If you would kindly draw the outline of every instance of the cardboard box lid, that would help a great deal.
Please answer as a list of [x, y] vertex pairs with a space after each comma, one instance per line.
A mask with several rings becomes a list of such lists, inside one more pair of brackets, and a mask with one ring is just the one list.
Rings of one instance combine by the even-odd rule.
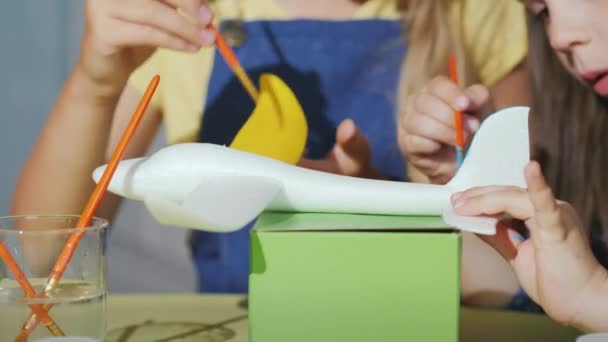
[[255, 229], [259, 231], [377, 231], [403, 231], [456, 232], [456, 230], [448, 225], [438, 216], [400, 216], [378, 215], [346, 214], [324, 213], [302, 213], [280, 212], [265, 212], [260, 216], [255, 225]]

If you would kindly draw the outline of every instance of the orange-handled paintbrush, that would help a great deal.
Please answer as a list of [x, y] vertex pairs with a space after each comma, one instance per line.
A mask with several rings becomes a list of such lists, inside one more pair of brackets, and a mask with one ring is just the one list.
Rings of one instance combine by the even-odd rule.
[[240, 63], [236, 55], [227, 42], [219, 30], [216, 29], [214, 25], [211, 23], [206, 27], [211, 30], [212, 30], [216, 37], [216, 45], [219, 52], [223, 58], [235, 74], [245, 89], [249, 94], [255, 103], [256, 102], [259, 94], [254, 84]]
[[[463, 116], [461, 111], [455, 110], [454, 113], [454, 118], [456, 138], [456, 151], [458, 167], [462, 165], [464, 158], [464, 137]], [[449, 58], [449, 62], [450, 78], [454, 83], [458, 84], [457, 64], [455, 56], [451, 55]]]
[[[0, 242], [0, 258], [3, 260], [7, 267], [13, 275], [17, 283], [19, 284], [27, 298], [35, 298], [36, 294], [34, 289], [23, 272], [18, 265], [4, 244]], [[41, 304], [29, 304], [34, 314], [41, 318], [41, 320], [53, 336], [64, 336], [64, 334], [56, 323], [55, 323]]]
[[[159, 76], [155, 75], [151, 81], [130, 121], [109, 162], [99, 182], [95, 188], [84, 208], [76, 224], [76, 228], [86, 228], [90, 223], [109, 185], [111, 178], [119, 163], [147, 108], [160, 80]], [[71, 234], [68, 238], [52, 270], [47, 284], [44, 291], [45, 294], [50, 292], [56, 288], [61, 277], [65, 271], [80, 241], [86, 232], [83, 230]], [[22, 329], [21, 335], [27, 335], [36, 325], [36, 316], [31, 316]], [[51, 307], [51, 305], [47, 305], [44, 307], [47, 312]]]

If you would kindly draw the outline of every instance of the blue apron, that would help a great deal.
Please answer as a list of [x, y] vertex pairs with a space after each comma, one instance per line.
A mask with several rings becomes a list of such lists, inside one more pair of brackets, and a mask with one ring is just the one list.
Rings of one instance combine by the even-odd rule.
[[[286, 21], [250, 21], [242, 24], [246, 34], [243, 44], [234, 49], [250, 76], [256, 82], [262, 73], [273, 73], [282, 78], [292, 89], [301, 103], [309, 124], [309, 136], [307, 142], [308, 159], [322, 159], [334, 145], [336, 128], [342, 120], [350, 117], [369, 140], [372, 151], [372, 164], [377, 170], [394, 179], [403, 179], [405, 172], [403, 159], [397, 147], [396, 134], [396, 94], [401, 64], [406, 50], [400, 22], [389, 20], [333, 21], [292, 20]], [[249, 265], [249, 226], [233, 233], [220, 234], [195, 231], [191, 237], [191, 247], [199, 277], [199, 290], [206, 292], [247, 292]], [[253, 110], [254, 104], [217, 52], [208, 90], [199, 140], [203, 142], [228, 145]]]

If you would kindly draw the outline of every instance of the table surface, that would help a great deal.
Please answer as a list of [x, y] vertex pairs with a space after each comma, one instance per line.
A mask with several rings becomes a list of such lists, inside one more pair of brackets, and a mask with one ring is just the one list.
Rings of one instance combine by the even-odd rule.
[[[108, 299], [108, 342], [165, 341], [179, 341], [244, 342], [248, 341], [248, 328], [246, 298], [242, 296], [228, 295], [156, 294], [158, 295], [110, 295]], [[576, 330], [562, 326], [541, 315], [467, 308], [461, 308], [461, 341], [566, 341], [573, 342], [579, 334]]]

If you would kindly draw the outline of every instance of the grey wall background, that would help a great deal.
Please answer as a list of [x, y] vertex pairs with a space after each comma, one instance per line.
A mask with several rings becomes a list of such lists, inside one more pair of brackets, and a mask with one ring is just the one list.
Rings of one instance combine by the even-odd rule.
[[0, 178], [0, 211], [5, 214], [10, 206], [10, 199], [16, 177], [27, 154], [31, 148], [49, 110], [62, 84], [77, 56], [82, 24], [83, 0], [44, 1], [36, 0], [3, 1], [0, 17], [0, 80], [0, 100], [2, 110], [0, 129], [0, 154], [2, 158]]
[[[15, 1], [3, 1], [0, 17], [0, 100], [2, 111], [0, 118], [0, 155], [2, 159], [0, 171], [0, 209], [2, 215], [8, 212], [15, 181], [22, 164], [27, 157], [65, 79], [77, 58], [83, 23], [84, 0], [19, 0]], [[181, 229], [162, 227], [155, 223], [140, 203], [125, 202], [113, 226], [108, 249], [109, 289], [114, 292], [189, 292], [195, 290], [195, 277], [185, 241], [187, 232]], [[152, 149], [158, 149], [164, 145], [163, 132], [159, 132]]]

